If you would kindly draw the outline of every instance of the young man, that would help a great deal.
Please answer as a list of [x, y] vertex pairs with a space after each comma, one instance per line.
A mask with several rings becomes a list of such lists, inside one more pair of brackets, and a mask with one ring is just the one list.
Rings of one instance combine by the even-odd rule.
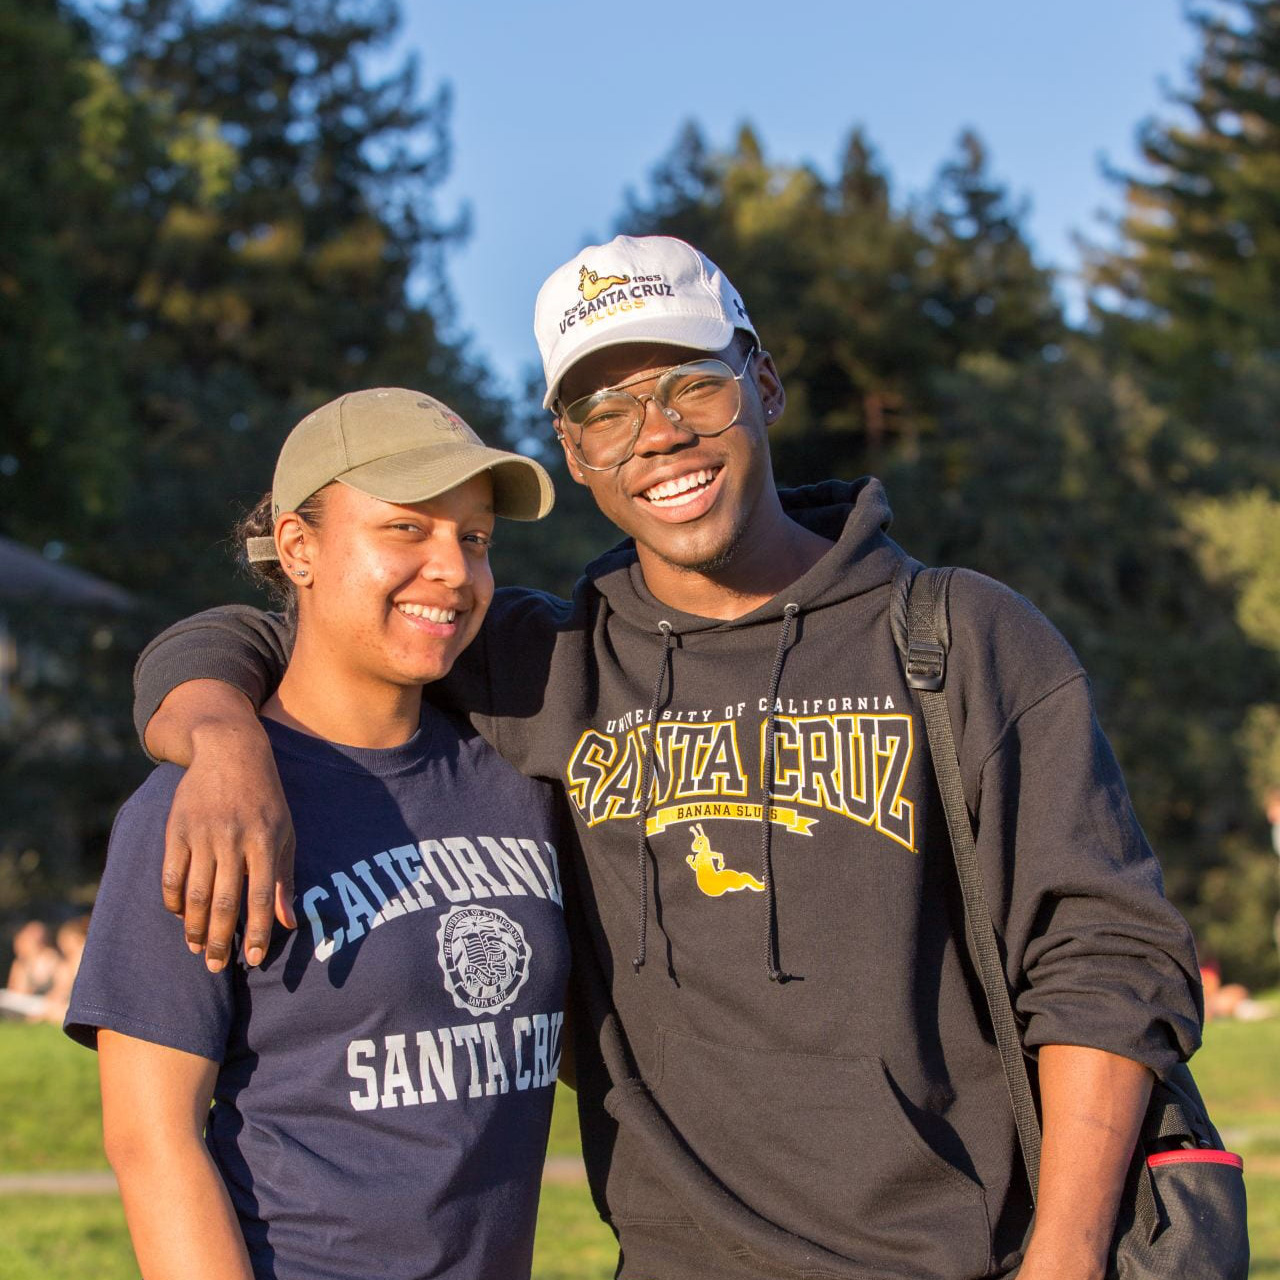
[[[878, 481], [830, 482], [780, 495], [771, 478], [767, 431], [786, 406], [783, 387], [737, 293], [713, 263], [679, 240], [623, 238], [585, 250], [547, 280], [534, 319], [555, 423], [571, 472], [629, 539], [593, 563], [569, 602], [522, 590], [499, 591], [482, 634], [441, 691], [522, 771], [561, 782], [577, 819], [578, 1072], [586, 1158], [595, 1200], [618, 1234], [624, 1280], [717, 1280], [793, 1276], [967, 1280], [1015, 1272], [1024, 1280], [1092, 1280], [1103, 1275], [1116, 1202], [1152, 1077], [1197, 1047], [1200, 1012], [1194, 953], [1186, 927], [1162, 896], [1160, 876], [1093, 713], [1086, 677], [1065, 642], [1024, 599], [973, 573], [953, 581], [948, 694], [986, 888], [1028, 1052], [1036, 1056], [1046, 1138], [1035, 1230], [1005, 1082], [965, 940], [960, 897], [920, 720], [889, 629], [889, 584], [904, 553], [886, 535], [890, 514]], [[252, 709], [276, 677], [289, 640], [277, 619], [226, 608], [183, 623], [155, 641], [139, 665], [139, 718], [152, 752], [191, 766], [175, 804], [165, 896], [216, 965], [226, 962], [246, 860], [252, 885], [245, 951], [255, 960], [269, 926], [273, 861], [290, 828]]]

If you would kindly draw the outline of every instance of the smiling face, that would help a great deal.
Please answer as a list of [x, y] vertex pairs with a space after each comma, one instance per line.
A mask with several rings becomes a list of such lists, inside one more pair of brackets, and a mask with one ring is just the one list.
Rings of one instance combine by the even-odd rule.
[[[735, 422], [715, 436], [699, 436], [667, 419], [649, 400], [633, 456], [612, 470], [595, 472], [583, 468], [565, 445], [570, 474], [591, 490], [602, 512], [635, 541], [647, 581], [660, 596], [662, 580], [673, 573], [715, 577], [731, 567], [742, 544], [778, 517], [767, 439], [767, 426], [785, 403], [780, 382], [768, 353], [758, 352], [751, 357], [742, 381], [742, 405]], [[560, 389], [560, 402], [566, 404], [598, 390], [623, 384], [636, 397], [652, 390], [658, 375], [676, 363], [706, 358], [709, 353], [659, 344], [625, 344], [591, 353], [568, 371]], [[736, 343], [716, 354], [734, 369], [741, 368], [746, 348]]]
[[318, 527], [296, 526], [296, 517], [283, 515], [277, 530], [285, 563], [307, 570], [299, 590], [298, 646], [313, 661], [320, 657], [331, 679], [407, 687], [441, 679], [478, 632], [494, 592], [488, 557], [494, 522], [492, 480], [484, 473], [434, 498], [404, 507], [377, 499], [337, 482], [324, 491], [323, 519]]

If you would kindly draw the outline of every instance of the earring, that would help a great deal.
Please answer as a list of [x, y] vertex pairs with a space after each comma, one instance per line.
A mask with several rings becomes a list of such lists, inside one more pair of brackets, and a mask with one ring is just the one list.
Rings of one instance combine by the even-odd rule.
[[296, 569], [292, 570], [293, 574], [299, 578], [304, 578], [308, 576], [308, 570], [304, 569]]

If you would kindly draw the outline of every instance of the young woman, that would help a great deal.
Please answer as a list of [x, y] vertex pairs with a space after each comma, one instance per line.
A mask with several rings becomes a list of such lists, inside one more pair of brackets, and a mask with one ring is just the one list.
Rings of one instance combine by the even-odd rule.
[[262, 710], [297, 831], [296, 934], [279, 929], [260, 969], [238, 962], [215, 974], [183, 945], [181, 921], [165, 912], [158, 890], [166, 817], [182, 771], [163, 764], [120, 811], [66, 1026], [71, 1036], [99, 1050], [106, 1141], [144, 1280], [205, 1274], [224, 1280], [422, 1280], [529, 1276], [540, 1177], [557, 1068], [567, 961], [551, 796], [422, 699], [422, 685], [442, 677], [478, 631], [494, 589], [487, 557], [496, 515], [536, 520], [551, 507], [550, 481], [535, 462], [486, 448], [454, 413], [421, 392], [385, 388], [346, 395], [301, 421], [284, 444], [260, 527], [247, 529], [249, 558], [268, 563], [296, 613], [296, 643], [282, 684]]

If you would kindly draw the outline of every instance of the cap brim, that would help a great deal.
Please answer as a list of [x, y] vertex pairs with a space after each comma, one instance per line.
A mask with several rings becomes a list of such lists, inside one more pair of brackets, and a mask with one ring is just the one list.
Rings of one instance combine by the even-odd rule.
[[641, 314], [633, 318], [616, 318], [605, 328], [574, 348], [548, 375], [548, 387], [543, 403], [543, 409], [551, 409], [559, 393], [560, 382], [571, 367], [593, 352], [617, 345], [632, 343], [648, 343], [685, 347], [700, 351], [717, 352], [728, 346], [736, 328], [729, 320], [708, 316], [671, 314], [654, 316]]
[[542, 466], [530, 458], [485, 447], [448, 445], [404, 452], [363, 464], [336, 477], [338, 481], [381, 500], [407, 506], [432, 499], [484, 472], [492, 473], [495, 514], [504, 518], [526, 521], [542, 519], [552, 508], [555, 499], [551, 478]]

